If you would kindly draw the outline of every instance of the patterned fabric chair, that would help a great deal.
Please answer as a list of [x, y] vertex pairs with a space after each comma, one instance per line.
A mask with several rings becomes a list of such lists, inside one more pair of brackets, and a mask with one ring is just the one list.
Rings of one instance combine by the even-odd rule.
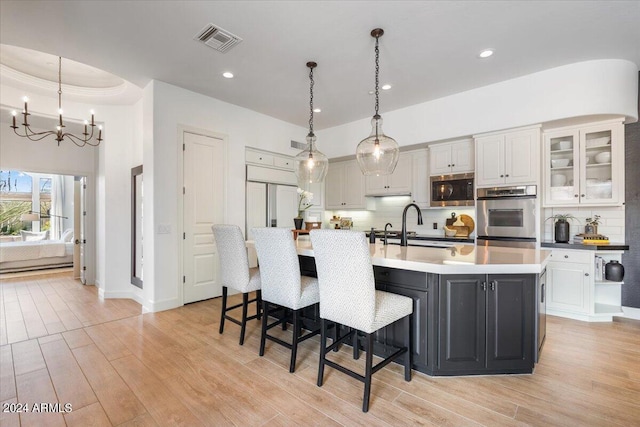
[[[411, 381], [411, 318], [413, 311], [413, 300], [408, 297], [376, 290], [368, 243], [363, 232], [340, 230], [312, 230], [310, 234], [314, 253], [318, 277], [320, 296], [321, 346], [317, 385], [322, 387], [325, 364], [364, 382], [363, 412], [367, 412], [369, 407], [371, 380], [371, 375], [397, 358], [404, 356], [405, 380]], [[373, 367], [373, 349], [374, 333], [378, 330], [402, 319], [406, 333], [404, 346]], [[346, 339], [352, 338], [354, 359], [359, 359], [360, 345], [358, 338], [358, 331], [364, 334], [364, 347], [366, 354], [365, 372], [364, 376], [334, 362], [326, 359], [326, 354]], [[328, 320], [352, 328], [349, 332], [326, 347]]]
[[[262, 303], [263, 311], [261, 341], [259, 355], [264, 356], [266, 339], [273, 341], [291, 350], [290, 372], [294, 372], [295, 368], [297, 349], [299, 343], [319, 333], [318, 327], [302, 337], [302, 328], [304, 320], [302, 314], [303, 309], [318, 303], [319, 299], [317, 279], [305, 276], [301, 276], [298, 257], [291, 230], [283, 228], [253, 228], [253, 233], [262, 279]], [[268, 325], [268, 313], [277, 312], [281, 307], [285, 313], [290, 309], [293, 328], [293, 338], [290, 344], [274, 336], [268, 335], [266, 332], [279, 324], [285, 329], [289, 316], [285, 314], [272, 323]], [[270, 306], [276, 308], [270, 311]]]
[[[258, 268], [249, 268], [246, 244], [241, 229], [235, 225], [213, 225], [212, 228], [220, 259], [221, 281], [223, 285], [222, 306], [219, 333], [223, 334], [225, 319], [241, 326], [240, 339], [239, 344], [243, 346], [247, 320], [261, 319], [261, 283], [260, 272]], [[229, 287], [242, 292], [243, 302], [227, 308], [227, 295]], [[241, 321], [231, 317], [227, 313], [242, 306], [242, 316]], [[247, 316], [248, 304], [256, 301], [256, 314], [252, 316]], [[249, 300], [249, 293], [256, 291], [256, 298]]]

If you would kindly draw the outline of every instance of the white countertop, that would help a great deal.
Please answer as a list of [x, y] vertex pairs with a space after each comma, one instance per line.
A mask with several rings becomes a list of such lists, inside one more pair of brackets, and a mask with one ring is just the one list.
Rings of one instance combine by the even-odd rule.
[[[378, 243], [369, 245], [373, 265], [416, 271], [440, 274], [537, 274], [542, 272], [549, 260], [550, 250], [544, 250], [502, 247], [492, 247], [465, 245], [456, 245], [446, 248], [436, 248], [409, 246], [388, 245]], [[298, 255], [314, 256], [313, 250], [310, 240], [297, 239], [296, 244]]]

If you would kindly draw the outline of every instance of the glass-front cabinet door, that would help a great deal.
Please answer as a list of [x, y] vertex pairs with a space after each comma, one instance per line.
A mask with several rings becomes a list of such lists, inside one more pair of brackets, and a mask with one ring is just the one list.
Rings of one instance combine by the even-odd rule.
[[581, 157], [584, 161], [581, 170], [581, 203], [594, 204], [608, 204], [618, 200], [618, 189], [614, 184], [620, 187], [621, 183], [616, 183], [614, 172], [614, 167], [620, 167], [624, 168], [624, 165], [617, 165], [614, 149], [612, 142], [613, 138], [613, 128], [605, 126], [596, 126], [585, 129], [581, 132]]
[[573, 130], [563, 131], [546, 132], [544, 140], [545, 145], [544, 166], [545, 187], [546, 204], [550, 206], [564, 206], [578, 204], [580, 203], [580, 164], [575, 159], [579, 159], [580, 147], [580, 139], [578, 130]]
[[622, 122], [610, 122], [597, 125], [561, 129], [544, 132], [544, 206], [599, 205], [619, 205], [623, 202], [624, 188], [624, 130]]

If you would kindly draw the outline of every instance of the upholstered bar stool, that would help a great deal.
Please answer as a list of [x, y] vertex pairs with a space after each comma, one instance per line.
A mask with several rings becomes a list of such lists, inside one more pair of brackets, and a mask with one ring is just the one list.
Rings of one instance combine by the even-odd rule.
[[[317, 386], [322, 386], [325, 365], [332, 367], [364, 383], [363, 412], [368, 412], [371, 384], [371, 376], [392, 361], [404, 355], [405, 381], [411, 381], [411, 318], [413, 311], [413, 300], [408, 297], [376, 290], [373, 269], [369, 249], [369, 245], [363, 232], [343, 230], [312, 230], [310, 234], [314, 253], [318, 277], [320, 297], [321, 344]], [[373, 351], [374, 333], [378, 330], [402, 319], [406, 333], [403, 346], [373, 367]], [[365, 370], [364, 376], [326, 358], [328, 352], [347, 339], [353, 339], [354, 360], [359, 358], [358, 330], [364, 334], [364, 349], [366, 353]], [[349, 332], [339, 338], [327, 347], [327, 335], [328, 321], [335, 322], [351, 328]]]
[[[306, 327], [302, 313], [303, 309], [312, 305], [317, 304], [319, 300], [317, 279], [305, 276], [301, 276], [299, 262], [293, 238], [289, 229], [281, 228], [252, 228], [262, 279], [262, 301], [263, 313], [261, 335], [261, 341], [259, 355], [263, 357], [265, 350], [265, 344], [267, 339], [277, 343], [291, 350], [290, 373], [295, 371], [297, 348], [299, 343], [318, 334], [317, 324], [309, 327], [311, 331], [302, 336], [302, 326]], [[272, 328], [279, 325], [285, 326], [289, 318], [286, 314], [269, 324], [267, 314], [272, 313], [282, 308], [285, 313], [290, 309], [293, 328], [293, 338], [291, 344], [266, 333]]]
[[[222, 289], [222, 306], [219, 333], [223, 334], [226, 319], [241, 326], [240, 339], [239, 344], [243, 346], [247, 320], [261, 319], [261, 283], [260, 272], [258, 268], [249, 268], [246, 244], [241, 229], [235, 225], [213, 225], [212, 227], [219, 256], [220, 262]], [[227, 296], [229, 287], [242, 293], [242, 303], [227, 307]], [[240, 321], [226, 314], [230, 311], [242, 307], [242, 316]], [[256, 301], [256, 314], [247, 317], [248, 305]], [[249, 293], [256, 291], [256, 298], [249, 300]]]

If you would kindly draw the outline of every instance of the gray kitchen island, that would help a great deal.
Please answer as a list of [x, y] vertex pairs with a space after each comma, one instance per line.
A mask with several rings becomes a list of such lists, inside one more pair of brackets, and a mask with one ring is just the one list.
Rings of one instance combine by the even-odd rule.
[[[447, 248], [406, 247], [376, 243], [369, 245], [377, 289], [409, 296], [414, 300], [414, 311], [412, 323], [412, 336], [413, 368], [430, 375], [454, 375], [532, 373], [544, 338], [544, 271], [551, 251], [544, 250], [458, 245]], [[394, 346], [402, 346], [402, 323], [396, 323], [377, 332], [376, 339], [376, 353], [384, 355]], [[315, 276], [316, 272], [311, 241], [299, 239], [296, 243], [302, 274]]]

